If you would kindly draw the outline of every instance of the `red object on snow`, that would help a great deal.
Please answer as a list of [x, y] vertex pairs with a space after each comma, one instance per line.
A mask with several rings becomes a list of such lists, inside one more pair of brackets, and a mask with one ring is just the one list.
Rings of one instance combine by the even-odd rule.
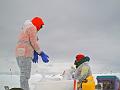
[[74, 80], [74, 85], [73, 90], [76, 90], [77, 89], [76, 86], [77, 88], [76, 84], [76, 80]]

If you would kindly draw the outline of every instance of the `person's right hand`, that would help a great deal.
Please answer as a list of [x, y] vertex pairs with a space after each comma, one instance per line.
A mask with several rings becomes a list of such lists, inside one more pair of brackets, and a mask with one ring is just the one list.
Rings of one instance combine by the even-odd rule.
[[40, 54], [41, 57], [44, 63], [48, 63], [49, 62], [48, 58], [50, 57], [42, 51]]

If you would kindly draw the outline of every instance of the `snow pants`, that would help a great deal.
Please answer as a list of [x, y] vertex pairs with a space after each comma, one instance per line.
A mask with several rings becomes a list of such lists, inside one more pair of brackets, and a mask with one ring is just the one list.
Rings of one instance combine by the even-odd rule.
[[83, 82], [82, 85], [82, 90], [95, 90], [95, 82], [93, 78], [93, 76], [89, 76], [85, 79], [87, 79], [87, 82]]
[[20, 69], [20, 87], [25, 90], [30, 90], [29, 87], [28, 79], [29, 80], [30, 79], [31, 69], [31, 64], [32, 58], [30, 57], [21, 57], [23, 56], [15, 58], [17, 59], [17, 61], [18, 65]]
[[87, 82], [82, 82], [81, 84], [78, 80], [77, 85], [77, 90], [95, 90], [95, 83], [93, 77], [94, 76], [90, 76], [86, 78]]

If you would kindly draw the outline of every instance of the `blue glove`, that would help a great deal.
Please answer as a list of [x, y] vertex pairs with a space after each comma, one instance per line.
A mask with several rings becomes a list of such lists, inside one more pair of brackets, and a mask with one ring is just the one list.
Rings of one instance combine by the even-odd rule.
[[48, 55], [47, 55], [42, 51], [40, 54], [41, 57], [44, 63], [48, 63], [49, 62], [48, 57], [49, 59]]
[[32, 58], [33, 63], [38, 63], [38, 54], [34, 49], [34, 55], [33, 60]]

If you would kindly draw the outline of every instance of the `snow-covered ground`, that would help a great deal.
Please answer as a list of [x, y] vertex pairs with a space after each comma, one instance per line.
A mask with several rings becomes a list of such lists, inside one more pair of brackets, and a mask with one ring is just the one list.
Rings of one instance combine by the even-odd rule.
[[[57, 64], [33, 64], [32, 67], [32, 73], [31, 77], [29, 81], [30, 87], [31, 90], [73, 90], [73, 80], [70, 80], [70, 78], [68, 74], [68, 78], [67, 76], [63, 77], [63, 73], [65, 69], [67, 75], [68, 73], [69, 74], [70, 66], [73, 64], [69, 63], [64, 63], [61, 68], [61, 64], [59, 63], [55, 63]], [[14, 73], [11, 70], [11, 73], [7, 74], [0, 74], [0, 90], [4, 90], [4, 86], [9, 86], [10, 88], [15, 87], [20, 87], [19, 82], [20, 78], [19, 80], [19, 75]], [[120, 77], [120, 73], [100, 73], [98, 74], [93, 74], [95, 81], [97, 84], [96, 77], [96, 76], [101, 75], [116, 75], [119, 79]]]
[[[63, 79], [64, 78], [60, 75], [62, 74], [51, 75], [53, 74], [49, 75], [42, 76], [41, 74], [40, 74], [33, 74], [32, 76], [31, 74], [31, 79], [29, 81], [30, 86], [31, 90], [57, 90], [55, 89], [60, 90], [73, 90], [73, 80], [69, 80], [65, 79], [67, 80]], [[0, 90], [4, 90], [4, 86], [9, 86], [10, 88], [15, 87], [19, 87], [19, 75], [11, 75], [13, 76], [9, 75], [0, 75]], [[96, 79], [95, 80], [96, 76], [101, 75], [115, 75], [120, 78], [120, 73], [114, 73], [110, 74], [93, 74], [94, 76], [95, 81]]]

